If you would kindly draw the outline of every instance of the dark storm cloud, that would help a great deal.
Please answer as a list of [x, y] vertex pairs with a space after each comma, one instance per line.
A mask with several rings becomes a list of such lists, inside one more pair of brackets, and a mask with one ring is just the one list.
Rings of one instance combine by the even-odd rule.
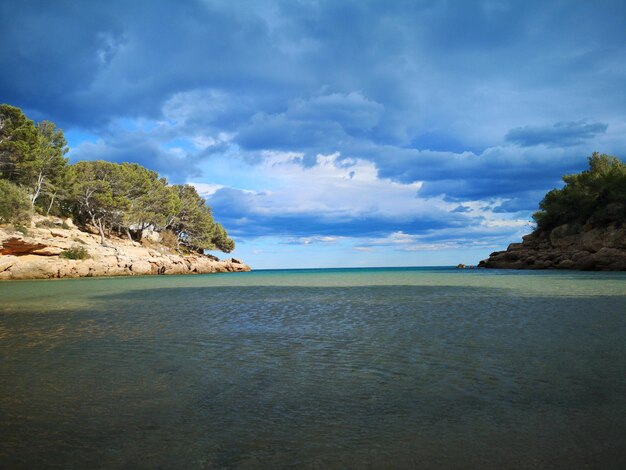
[[373, 214], [366, 216], [356, 214], [339, 216], [307, 211], [290, 213], [263, 210], [268, 204], [263, 200], [272, 198], [272, 194], [262, 193], [253, 193], [224, 187], [208, 197], [207, 202], [212, 208], [216, 219], [220, 220], [235, 235], [245, 237], [270, 236], [300, 236], [323, 235], [358, 237], [381, 236], [392, 231], [404, 231], [408, 233], [424, 233], [435, 230], [464, 227], [471, 218], [461, 214], [442, 214], [438, 216], [428, 215], [409, 217], [392, 217], [381, 214]]
[[206, 2], [193, 1], [181, 3], [140, 1], [130, 2], [57, 2], [9, 1], [2, 2], [1, 55], [6, 65], [0, 80], [1, 97], [29, 109], [44, 108], [50, 116], [67, 125], [95, 126], [118, 116], [159, 117], [163, 102], [174, 93], [202, 86], [225, 86], [232, 89], [263, 86], [270, 79], [275, 87], [280, 80], [268, 36], [265, 23], [257, 16], [246, 13], [247, 9], [234, 10]]
[[493, 213], [505, 213], [528, 212], [533, 212], [539, 209], [539, 202], [544, 198], [544, 191], [526, 191], [519, 194], [519, 195], [508, 200], [492, 208]]
[[313, 148], [318, 151], [330, 152], [344, 146], [345, 141], [361, 136], [367, 139], [367, 134], [378, 125], [384, 110], [381, 104], [368, 100], [358, 93], [341, 94], [336, 93], [312, 97], [307, 100], [298, 100], [290, 104], [285, 112], [271, 115], [265, 114], [256, 114], [249, 124], [240, 129], [238, 141], [244, 148], [253, 150], [264, 149], [284, 149], [284, 150]]
[[471, 152], [460, 153], [423, 151], [385, 147], [375, 150], [377, 154], [377, 163], [380, 176], [406, 183], [417, 181], [424, 182], [419, 194], [424, 197], [444, 194], [452, 199], [467, 200], [485, 199], [492, 197], [511, 197], [525, 191], [550, 188], [557, 184], [563, 174], [578, 171], [584, 167], [589, 153], [587, 148], [577, 148], [565, 150], [556, 150], [541, 146], [522, 150], [516, 147], [493, 147], [477, 155]]
[[190, 178], [199, 176], [201, 172], [195, 165], [194, 160], [175, 151], [164, 149], [154, 142], [137, 137], [131, 134], [124, 137], [117, 136], [112, 142], [100, 141], [95, 143], [84, 142], [72, 151], [71, 161], [88, 160], [104, 160], [119, 163], [127, 162], [139, 164], [169, 177], [172, 183], [183, 183]]
[[[410, 123], [399, 124], [402, 118], [437, 113], [419, 106], [437, 86], [450, 95], [452, 102], [479, 80], [514, 77], [517, 82], [552, 86], [561, 72], [599, 62], [613, 63], [623, 51], [615, 49], [626, 37], [620, 20], [625, 10], [613, 1], [592, 5], [551, 2], [543, 9], [513, 2], [463, 2], [452, 4], [437, 2], [233, 2], [188, 1], [183, 3], [139, 1], [81, 2], [47, 2], [22, 0], [2, 2], [1, 56], [5, 65], [0, 84], [4, 96], [28, 108], [42, 109], [60, 119], [83, 125], [121, 115], [158, 115], [164, 102], [177, 92], [207, 88], [254, 95], [264, 104], [255, 111], [276, 114], [294, 100], [315, 100], [317, 96], [357, 93], [385, 108], [387, 120], [369, 128], [377, 138], [405, 136]], [[325, 119], [348, 125], [354, 119], [342, 103], [327, 102]], [[622, 79], [624, 69], [615, 64], [604, 80]], [[565, 77], [571, 82], [582, 82], [593, 70], [587, 70], [583, 75]], [[268, 94], [276, 99], [270, 103], [263, 101]], [[581, 20], [588, 27], [580, 31]], [[584, 54], [575, 50], [584, 46]]]
[[[135, 161], [182, 181], [199, 175], [201, 166], [217, 154], [254, 162], [263, 150], [297, 152], [304, 166], [316, 164], [315, 154], [340, 152], [343, 159], [362, 158], [375, 163], [379, 177], [402, 183], [423, 181], [420, 197], [443, 194], [454, 200], [509, 198], [500, 211], [532, 206], [528, 199], [558, 184], [561, 175], [582, 169], [592, 150], [609, 152], [626, 147], [620, 128], [626, 117], [626, 5], [622, 2], [375, 1], [247, 2], [192, 1], [182, 2], [123, 1], [93, 2], [6, 0], [0, 3], [0, 101], [23, 107], [32, 116], [54, 120], [63, 127], [87, 130], [101, 138], [97, 143], [83, 142], [72, 155], [77, 158]], [[214, 195], [212, 204], [234, 223], [254, 214], [261, 231], [354, 233], [384, 230], [384, 220], [329, 222], [322, 215], [313, 221], [304, 216], [272, 217], [251, 212], [239, 195]], [[159, 124], [152, 132], [134, 132], [119, 125], [119, 120], [143, 119]], [[410, 231], [436, 227], [441, 221], [415, 220], [402, 227]], [[192, 148], [199, 138], [219, 141], [208, 146]], [[188, 142], [176, 151], [173, 141]]]
[[576, 145], [592, 139], [598, 135], [606, 132], [608, 125], [603, 123], [580, 121], [573, 122], [558, 122], [551, 126], [528, 126], [512, 129], [506, 134], [506, 140], [523, 146], [531, 146], [543, 144], [554, 147], [566, 147]]

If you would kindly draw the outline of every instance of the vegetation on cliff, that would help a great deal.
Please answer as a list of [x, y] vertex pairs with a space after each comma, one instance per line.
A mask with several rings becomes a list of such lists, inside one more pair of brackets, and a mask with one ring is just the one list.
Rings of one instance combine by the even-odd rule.
[[549, 231], [563, 224], [574, 226], [589, 224], [593, 226], [604, 226], [614, 223], [621, 224], [626, 222], [626, 164], [615, 157], [594, 152], [589, 159], [589, 169], [578, 174], [567, 175], [562, 178], [566, 185], [561, 189], [554, 189], [548, 192], [539, 205], [541, 210], [532, 215], [537, 224], [537, 231]]
[[589, 159], [589, 169], [580, 173], [563, 177], [565, 184], [563, 188], [551, 190], [540, 203], [540, 210], [533, 215], [538, 227], [532, 233], [523, 237], [522, 243], [511, 243], [507, 250], [491, 253], [489, 259], [480, 262], [479, 267], [519, 269], [561, 269], [626, 271], [626, 165], [617, 158], [604, 154], [594, 153]]
[[[81, 277], [183, 274], [201, 274], [217, 272], [238, 272], [251, 270], [241, 261], [233, 258], [221, 260], [212, 255], [191, 252], [179, 249], [176, 244], [167, 244], [153, 233], [141, 244], [122, 236], [110, 237], [104, 245], [100, 242], [100, 236], [93, 230], [85, 231], [83, 227], [75, 226], [70, 219], [64, 219], [54, 216], [46, 216], [34, 213], [28, 228], [17, 225], [0, 224], [0, 280], [25, 279], [41, 279]], [[173, 236], [173, 232], [166, 232]]]
[[107, 233], [115, 232], [133, 238], [146, 228], [159, 232], [169, 239], [174, 239], [179, 247], [195, 251], [218, 249], [227, 253], [234, 249], [234, 243], [222, 226], [213, 219], [212, 212], [192, 185], [171, 185], [155, 172], [134, 163], [115, 163], [103, 161], [82, 161], [70, 165], [66, 156], [68, 148], [62, 131], [48, 120], [35, 124], [18, 108], [5, 104], [0, 106], [0, 223], [24, 223], [33, 211], [48, 215], [71, 216], [80, 224], [90, 224], [98, 228], [103, 245]]
[[31, 205], [28, 197], [28, 193], [23, 189], [9, 181], [0, 179], [0, 224], [5, 223], [21, 224], [26, 222], [30, 219], [31, 211]]

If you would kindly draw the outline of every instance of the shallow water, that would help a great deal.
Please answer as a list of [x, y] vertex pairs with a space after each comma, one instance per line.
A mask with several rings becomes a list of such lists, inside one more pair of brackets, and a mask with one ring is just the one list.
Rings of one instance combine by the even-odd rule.
[[347, 270], [262, 271], [234, 274], [8, 282], [0, 284], [0, 467], [223, 468], [625, 468], [623, 447], [626, 425], [626, 274], [605, 273], [478, 271], [439, 269], [367, 269]]

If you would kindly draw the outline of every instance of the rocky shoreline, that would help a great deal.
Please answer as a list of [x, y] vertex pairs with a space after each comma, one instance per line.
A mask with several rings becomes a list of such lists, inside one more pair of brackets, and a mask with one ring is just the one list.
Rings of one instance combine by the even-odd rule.
[[[182, 255], [153, 240], [146, 239], [141, 243], [122, 238], [108, 238], [106, 246], [100, 243], [100, 236], [75, 226], [69, 218], [64, 220], [39, 216], [34, 218], [29, 227], [20, 231], [12, 226], [0, 226], [0, 280], [19, 279], [38, 279], [117, 276], [172, 274], [200, 274], [222, 272], [235, 272], [250, 271], [250, 267], [238, 259], [220, 260], [214, 256], [197, 254]], [[68, 251], [76, 248], [83, 249], [88, 253], [88, 259], [69, 259], [63, 258]]]
[[534, 232], [523, 237], [522, 243], [513, 243], [508, 246], [507, 250], [491, 253], [488, 259], [481, 261], [478, 266], [484, 268], [507, 269], [562, 269], [596, 271], [626, 271], [626, 228], [620, 224], [612, 224], [605, 227], [595, 227], [589, 224], [583, 226], [577, 225], [563, 224], [548, 232], [544, 231]]

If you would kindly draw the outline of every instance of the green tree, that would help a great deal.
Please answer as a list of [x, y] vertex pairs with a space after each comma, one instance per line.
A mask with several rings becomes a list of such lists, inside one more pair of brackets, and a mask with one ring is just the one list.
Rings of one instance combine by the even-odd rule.
[[191, 249], [199, 251], [204, 250], [211, 250], [216, 248], [213, 241], [215, 226], [211, 210], [206, 204], [206, 201], [199, 195], [194, 187], [190, 185], [176, 185], [175, 188], [177, 189], [180, 202], [178, 213], [173, 217], [169, 227], [178, 236], [179, 242]]
[[29, 189], [31, 196], [31, 202], [33, 206], [42, 193], [50, 194], [53, 202], [54, 195], [63, 181], [67, 168], [68, 160], [64, 156], [68, 150], [66, 141], [62, 131], [49, 121], [43, 121], [37, 124], [38, 138], [32, 157], [22, 163], [23, 168], [21, 178], [23, 185]]
[[578, 174], [563, 176], [564, 188], [550, 190], [539, 204], [540, 208], [533, 216], [537, 224], [537, 230], [549, 230], [563, 224], [594, 224], [598, 225], [616, 222], [626, 222], [626, 164], [615, 157], [594, 152], [589, 159], [589, 169]]
[[215, 226], [214, 233], [212, 238], [212, 242], [214, 246], [222, 252], [229, 253], [234, 250], [235, 244], [233, 240], [229, 238], [227, 233], [221, 224], [217, 223]]
[[102, 244], [106, 244], [105, 232], [115, 231], [126, 234], [132, 239], [131, 230], [151, 229], [176, 235], [179, 246], [198, 251], [217, 249], [227, 252], [234, 250], [234, 243], [221, 224], [215, 223], [211, 210], [192, 185], [172, 186], [155, 172], [135, 163], [118, 164], [104, 161], [83, 161], [70, 166], [65, 155], [68, 150], [63, 132], [47, 120], [35, 125], [19, 108], [0, 104], [0, 195], [0, 221], [26, 221], [35, 205], [47, 214], [67, 215], [72, 213], [78, 221], [93, 224], [99, 231]]
[[32, 120], [28, 119], [20, 109], [3, 103], [0, 107], [0, 177], [21, 184], [25, 176], [23, 164], [32, 159], [35, 150], [38, 144], [38, 132]]
[[62, 173], [56, 176], [52, 183], [46, 185], [39, 198], [37, 204], [45, 211], [46, 215], [55, 214], [53, 215], [64, 216], [71, 214], [75, 205], [74, 202], [74, 192], [76, 181], [76, 175], [75, 168], [71, 165], [67, 165]]
[[31, 212], [31, 204], [27, 192], [21, 188], [7, 180], [0, 180], [0, 223], [25, 223], [30, 220]]
[[121, 163], [121, 177], [125, 180], [123, 196], [128, 200], [128, 207], [124, 221], [127, 232], [130, 236], [129, 229], [142, 230], [146, 228], [151, 228], [158, 231], [163, 230], [167, 225], [169, 220], [178, 211], [180, 203], [177, 192], [173, 191], [165, 178], [160, 178], [157, 173], [134, 163]]
[[127, 191], [128, 179], [124, 179], [120, 165], [114, 163], [102, 161], [81, 161], [74, 165], [74, 169], [76, 176], [76, 181], [73, 191], [73, 197], [75, 204], [75, 214], [82, 220], [88, 219], [99, 231], [101, 238], [101, 243], [105, 246], [105, 229], [123, 225], [124, 216], [129, 206], [129, 202], [125, 195]]
[[0, 105], [0, 176], [10, 180], [26, 189], [30, 195], [31, 206], [34, 206], [38, 198], [43, 194], [52, 194], [58, 189], [59, 183], [63, 178], [67, 165], [67, 159], [63, 156], [68, 152], [67, 144], [62, 131], [49, 121], [43, 121], [36, 125], [24, 115], [20, 109], [9, 105]]

